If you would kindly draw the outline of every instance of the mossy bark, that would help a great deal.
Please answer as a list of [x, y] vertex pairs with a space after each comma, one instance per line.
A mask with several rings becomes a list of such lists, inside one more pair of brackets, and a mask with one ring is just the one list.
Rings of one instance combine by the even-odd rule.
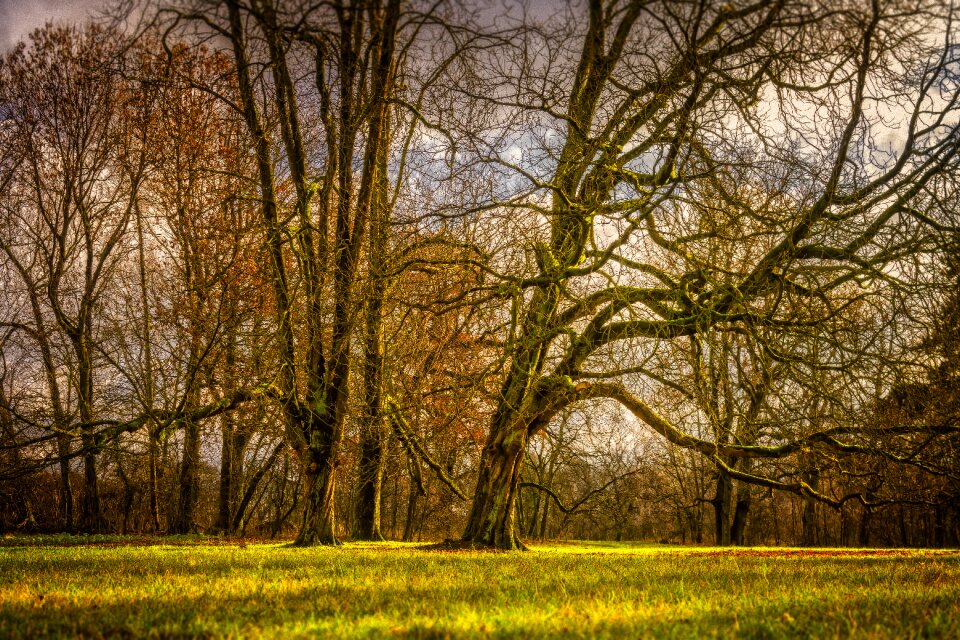
[[519, 491], [520, 473], [527, 442], [526, 428], [516, 427], [502, 434], [492, 436], [483, 452], [480, 470], [472, 508], [463, 537], [464, 541], [503, 550], [526, 549], [517, 534], [516, 521], [516, 503]]
[[331, 438], [315, 433], [309, 445], [302, 454], [304, 491], [304, 509], [300, 530], [294, 543], [295, 546], [308, 546], [320, 544], [329, 545], [339, 545], [335, 530], [336, 442]]

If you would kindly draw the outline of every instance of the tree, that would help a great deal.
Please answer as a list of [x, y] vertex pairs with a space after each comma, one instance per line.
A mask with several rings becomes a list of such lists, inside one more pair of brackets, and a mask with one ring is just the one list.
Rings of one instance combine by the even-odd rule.
[[[20, 162], [15, 182], [9, 186], [8, 214], [17, 218], [22, 236], [4, 238], [4, 252], [19, 274], [31, 303], [34, 327], [26, 329], [36, 338], [44, 361], [53, 411], [53, 428], [65, 435], [68, 410], [64, 407], [59, 368], [67, 362], [54, 362], [50, 330], [45, 316], [49, 313], [72, 349], [69, 378], [74, 394], [83, 450], [84, 479], [79, 527], [92, 532], [103, 528], [97, 474], [97, 455], [91, 426], [96, 417], [97, 320], [130, 223], [147, 164], [142, 151], [127, 147], [129, 122], [125, 117], [127, 86], [121, 74], [125, 39], [116, 31], [93, 25], [83, 29], [47, 27], [32, 34], [30, 47], [20, 46], [4, 60], [3, 101], [10, 115], [6, 122], [13, 130], [13, 150]], [[66, 471], [62, 466], [61, 490], [66, 504], [70, 501]], [[59, 446], [62, 459], [70, 455], [68, 441], [61, 437]]]
[[[230, 42], [238, 79], [239, 103], [255, 153], [262, 213], [276, 305], [276, 328], [280, 369], [273, 388], [285, 415], [287, 440], [302, 460], [305, 491], [303, 522], [296, 544], [336, 543], [334, 496], [350, 383], [351, 341], [356, 323], [355, 292], [361, 250], [377, 192], [389, 140], [387, 106], [394, 84], [399, 0], [306, 8], [302, 13], [269, 1], [229, 2], [223, 7], [202, 7], [180, 15], [199, 19]], [[310, 104], [316, 110], [320, 136], [308, 131], [299, 105], [304, 85], [298, 80], [302, 66], [309, 66], [314, 83]], [[277, 170], [281, 169], [292, 194], [288, 200]], [[269, 77], [258, 73], [261, 64], [270, 70]], [[354, 167], [359, 158], [361, 169], [355, 181]], [[318, 159], [323, 166], [315, 172], [310, 169]], [[297, 269], [292, 273], [288, 259], [292, 257]], [[276, 138], [283, 163], [277, 161]], [[296, 325], [298, 319], [305, 324], [301, 333]], [[299, 285], [305, 290], [301, 297], [295, 293]]]
[[[740, 6], [702, 1], [683, 4], [591, 1], [577, 37], [582, 46], [575, 54], [561, 44], [574, 35], [562, 29], [539, 46], [529, 41], [519, 44], [513, 84], [484, 90], [506, 108], [529, 112], [546, 145], [525, 164], [514, 163], [492, 144], [486, 158], [520, 176], [528, 186], [506, 204], [539, 212], [545, 230], [529, 247], [536, 257], [535, 271], [503, 275], [502, 282], [517, 290], [519, 306], [503, 356], [508, 366], [482, 458], [472, 511], [462, 538], [472, 543], [502, 548], [521, 547], [514, 521], [521, 465], [531, 435], [542, 430], [561, 407], [590, 398], [612, 398], [672, 442], [712, 456], [763, 457], [780, 451], [692, 438], [629, 389], [624, 375], [643, 372], [642, 358], [670, 341], [693, 338], [711, 329], [735, 333], [761, 327], [787, 336], [794, 329], [814, 333], [853, 299], [882, 295], [885, 269], [907, 250], [892, 237], [917, 237], [928, 220], [912, 206], [925, 188], [956, 164], [956, 95], [929, 106], [943, 83], [951, 84], [952, 46], [919, 43], [948, 19], [949, 9], [920, 2], [896, 9], [882, 4], [836, 9], [800, 2], [757, 3]], [[725, 237], [729, 252], [760, 237], [770, 248], [731, 273], [713, 262], [700, 241], [720, 234], [703, 226], [692, 204], [705, 196], [720, 197], [719, 205], [756, 220], [763, 229], [752, 238]], [[771, 218], [723, 188], [744, 179], [781, 192], [782, 200]], [[906, 129], [898, 146], [888, 153], [870, 155], [884, 129], [878, 105], [903, 112]], [[612, 351], [637, 354], [638, 365], [593, 372], [590, 364]], [[779, 488], [810, 493], [809, 484], [768, 481]], [[765, 480], [727, 467], [735, 479]], [[852, 296], [843, 288], [857, 282], [866, 290]], [[812, 110], [824, 116], [813, 125], [806, 116]], [[584, 374], [608, 379], [588, 384]], [[793, 312], [803, 304], [803, 318]]]
[[[182, 373], [175, 383], [173, 398], [184, 398], [182, 409], [191, 411], [202, 405], [204, 391], [213, 395], [236, 392], [236, 382], [218, 390], [217, 375], [234, 376], [236, 371], [222, 371], [237, 366], [238, 330], [257, 310], [256, 285], [261, 284], [257, 272], [252, 218], [255, 209], [246, 203], [251, 169], [245, 150], [242, 118], [217, 96], [236, 96], [236, 79], [230, 72], [230, 60], [226, 55], [177, 43], [169, 48], [169, 55], [143, 52], [145, 77], [158, 103], [151, 136], [152, 165], [142, 206], [154, 214], [153, 233], [161, 252], [166, 254], [167, 278], [155, 288], [162, 288], [175, 341], [180, 344], [170, 352], [186, 354], [181, 363], [169, 358], [165, 365]], [[188, 420], [172, 424], [184, 435], [175, 512], [169, 521], [170, 531], [186, 534], [195, 529], [194, 515], [199, 493], [201, 426]], [[234, 433], [231, 417], [225, 417], [224, 450], [237, 449], [238, 442], [229, 443]], [[228, 472], [226, 486], [233, 479]]]

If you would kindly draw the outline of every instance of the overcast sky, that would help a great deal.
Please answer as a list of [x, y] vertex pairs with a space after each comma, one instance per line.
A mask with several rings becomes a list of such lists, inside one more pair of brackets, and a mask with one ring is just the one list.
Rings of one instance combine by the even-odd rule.
[[89, 11], [97, 9], [105, 4], [105, 0], [0, 0], [0, 48], [5, 51], [30, 32], [50, 20], [82, 20]]

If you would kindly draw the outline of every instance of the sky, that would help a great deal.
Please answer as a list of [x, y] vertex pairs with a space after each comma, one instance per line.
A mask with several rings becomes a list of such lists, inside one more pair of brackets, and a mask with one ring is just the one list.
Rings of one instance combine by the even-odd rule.
[[89, 11], [95, 10], [107, 3], [105, 0], [0, 0], [0, 50], [6, 51], [33, 30], [50, 20], [60, 20], [73, 21], [82, 20]]
[[[0, 52], [5, 52], [32, 31], [50, 20], [81, 21], [89, 13], [111, 4], [111, 0], [0, 0]], [[548, 7], [563, 6], [563, 0], [527, 0], [528, 6], [535, 11], [541, 11]], [[521, 0], [507, 0], [508, 5]]]

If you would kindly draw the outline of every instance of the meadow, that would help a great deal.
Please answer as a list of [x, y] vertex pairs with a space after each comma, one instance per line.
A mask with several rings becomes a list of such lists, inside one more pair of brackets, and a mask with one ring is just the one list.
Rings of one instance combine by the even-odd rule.
[[912, 550], [810, 550], [759, 548], [735, 549], [611, 543], [558, 543], [532, 546], [530, 551], [507, 553], [432, 550], [412, 543], [349, 543], [337, 548], [295, 549], [280, 544], [227, 542], [208, 538], [139, 539], [58, 536], [0, 539], [0, 638], [74, 637], [368, 637], [559, 637], [752, 638], [827, 637], [901, 638], [960, 637], [960, 552]]

